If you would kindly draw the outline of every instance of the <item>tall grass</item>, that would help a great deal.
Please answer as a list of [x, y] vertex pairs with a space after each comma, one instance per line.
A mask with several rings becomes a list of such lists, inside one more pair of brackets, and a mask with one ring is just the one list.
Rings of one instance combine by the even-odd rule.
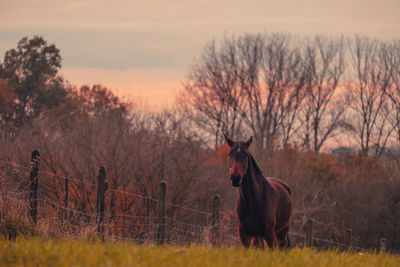
[[50, 240], [44, 241], [38, 238], [26, 239], [19, 236], [16, 241], [0, 240], [0, 265], [5, 266], [12, 265], [23, 266], [192, 266], [315, 266], [400, 266], [400, 256], [395, 255], [368, 253], [342, 253], [335, 251], [324, 251], [320, 252], [309, 249], [275, 250], [274, 251], [253, 249], [233, 248], [228, 247], [216, 248], [201, 246], [178, 247], [168, 246], [164, 247], [146, 246], [139, 246], [124, 242], [85, 242], [73, 240]]
[[3, 183], [0, 176], [0, 188], [2, 189], [0, 192], [0, 236], [6, 237], [10, 239], [15, 239], [18, 235], [29, 236], [36, 234], [36, 231], [34, 226], [27, 216], [28, 206], [28, 202], [24, 200], [25, 196], [27, 193], [23, 192], [22, 193], [17, 191], [14, 185], [7, 183]]

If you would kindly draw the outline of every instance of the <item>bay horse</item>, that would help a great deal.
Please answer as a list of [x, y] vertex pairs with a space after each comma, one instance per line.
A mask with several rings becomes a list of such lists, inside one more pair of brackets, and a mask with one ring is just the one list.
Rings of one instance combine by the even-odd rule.
[[224, 135], [230, 150], [228, 154], [230, 159], [232, 187], [233, 186], [238, 188], [238, 195], [236, 205], [236, 215], [238, 222], [238, 227], [241, 243], [246, 247], [250, 246], [251, 242], [254, 246], [260, 247], [264, 247], [264, 239], [270, 248], [278, 247], [290, 247], [290, 242], [288, 234], [293, 206], [293, 202], [291, 194], [291, 190], [287, 184], [279, 179], [270, 177], [265, 178], [254, 158], [249, 152], [249, 147], [253, 141], [251, 136], [247, 142], [235, 142]]

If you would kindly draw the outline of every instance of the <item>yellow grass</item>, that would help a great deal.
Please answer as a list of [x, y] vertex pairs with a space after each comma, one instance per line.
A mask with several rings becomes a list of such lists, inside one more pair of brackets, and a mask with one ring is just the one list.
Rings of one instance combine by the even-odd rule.
[[7, 266], [187, 266], [191, 267], [200, 266], [319, 266], [396, 266], [400, 266], [400, 256], [384, 254], [364, 253], [342, 253], [334, 251], [327, 251], [319, 252], [308, 249], [294, 249], [286, 251], [275, 251], [235, 248], [218, 248], [193, 246], [189, 247], [144, 247], [122, 242], [87, 242], [70, 240], [66, 241], [52, 240], [43, 241], [37, 238], [26, 239], [18, 237], [17, 241], [0, 240], [0, 266]]

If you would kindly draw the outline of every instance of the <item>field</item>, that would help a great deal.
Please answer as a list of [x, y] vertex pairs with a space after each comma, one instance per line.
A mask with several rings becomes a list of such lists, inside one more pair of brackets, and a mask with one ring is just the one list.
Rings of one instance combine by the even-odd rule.
[[309, 249], [294, 249], [286, 251], [275, 251], [235, 248], [217, 248], [193, 246], [189, 247], [145, 247], [123, 242], [108, 242], [102, 243], [98, 241], [88, 242], [69, 240], [41, 240], [37, 238], [25, 239], [19, 237], [16, 241], [0, 240], [0, 266], [122, 266], [250, 266], [400, 266], [400, 256], [386, 254], [364, 253], [343, 253], [335, 251], [324, 251], [320, 252]]

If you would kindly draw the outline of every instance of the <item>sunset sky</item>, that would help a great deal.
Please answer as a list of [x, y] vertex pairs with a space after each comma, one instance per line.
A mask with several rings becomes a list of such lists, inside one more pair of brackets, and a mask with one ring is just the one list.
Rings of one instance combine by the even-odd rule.
[[346, 35], [361, 34], [381, 39], [400, 38], [400, 0], [337, 0], [333, 1], [309, 0], [246, 1], [226, 0], [185, 0], [144, 1], [128, 0], [79, 0], [0, 0], [0, 56], [2, 62], [5, 51], [15, 47], [18, 41], [25, 36], [41, 35], [50, 43], [54, 43], [61, 51], [62, 59], [62, 72], [65, 78], [75, 85], [100, 83], [115, 91], [118, 95], [138, 98], [146, 102], [151, 106], [160, 107], [172, 105], [174, 96], [184, 80], [191, 63], [201, 52], [205, 44], [212, 39], [220, 39], [226, 34], [236, 34], [274, 31], [304, 35], [324, 34], [329, 35]]

